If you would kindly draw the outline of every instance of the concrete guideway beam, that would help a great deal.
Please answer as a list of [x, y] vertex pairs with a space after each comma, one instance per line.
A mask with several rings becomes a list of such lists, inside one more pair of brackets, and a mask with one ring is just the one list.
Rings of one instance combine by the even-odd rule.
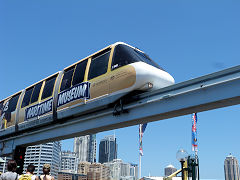
[[63, 112], [59, 115], [66, 121], [61, 124], [54, 124], [39, 130], [14, 136], [0, 141], [0, 155], [9, 153], [17, 146], [24, 146], [37, 144], [57, 140], [71, 138], [77, 136], [100, 132], [113, 129], [125, 127], [138, 124], [171, 118], [196, 112], [204, 111], [239, 104], [240, 102], [240, 65], [232, 68], [180, 83], [152, 92], [145, 93], [137, 96], [138, 100], [124, 105], [124, 109], [128, 109], [129, 113], [123, 113], [118, 116], [113, 116], [113, 108], [106, 108], [100, 111], [94, 112], [89, 114], [76, 117], [72, 116], [64, 116], [64, 114], [78, 114], [82, 106], [66, 110], [69, 113]]

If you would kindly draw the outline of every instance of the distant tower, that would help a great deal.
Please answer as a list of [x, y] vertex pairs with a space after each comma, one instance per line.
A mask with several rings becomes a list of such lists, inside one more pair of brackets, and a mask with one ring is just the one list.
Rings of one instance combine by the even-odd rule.
[[75, 137], [74, 142], [74, 151], [79, 159], [80, 162], [96, 162], [96, 134], [92, 134], [94, 135], [88, 135], [79, 137]]
[[97, 146], [96, 141], [96, 134], [92, 134], [94, 135], [90, 135], [90, 139], [89, 150], [89, 156], [88, 154], [89, 158], [89, 162], [93, 163], [96, 162], [96, 150]]
[[164, 169], [165, 171], [165, 176], [168, 176], [177, 171], [177, 170], [174, 166], [170, 164], [171, 165], [169, 165]]
[[224, 162], [224, 168], [225, 176], [225, 180], [239, 180], [240, 176], [239, 175], [239, 166], [238, 161], [235, 157], [231, 155], [231, 152], [230, 155], [226, 157], [225, 161]]
[[107, 136], [103, 139], [101, 141], [99, 147], [99, 163], [103, 163], [113, 161], [115, 159], [117, 159], [117, 146], [116, 139], [114, 135], [110, 135], [112, 136]]

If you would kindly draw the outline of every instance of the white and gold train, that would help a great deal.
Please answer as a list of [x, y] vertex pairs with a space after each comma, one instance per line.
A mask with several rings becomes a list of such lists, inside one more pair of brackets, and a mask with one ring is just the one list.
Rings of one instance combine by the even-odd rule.
[[120, 97], [134, 91], [149, 91], [159, 89], [174, 84], [174, 78], [149, 58], [145, 53], [138, 49], [121, 42], [117, 42], [89, 56], [66, 68], [62, 71], [56, 73], [38, 82], [15, 94], [1, 101], [0, 102], [0, 113], [1, 131], [21, 124], [30, 122], [48, 115], [52, 116], [56, 115], [55, 120], [57, 117], [58, 113], [69, 107], [83, 106], [87, 106], [89, 102], [106, 98], [119, 94]]

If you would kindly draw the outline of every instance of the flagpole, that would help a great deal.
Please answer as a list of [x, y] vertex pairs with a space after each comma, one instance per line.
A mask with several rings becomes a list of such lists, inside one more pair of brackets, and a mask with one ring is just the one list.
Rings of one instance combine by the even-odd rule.
[[147, 123], [143, 124], [139, 124], [139, 180], [141, 177], [141, 159], [142, 157], [140, 156], [143, 156], [142, 144], [142, 140], [143, 134], [146, 128], [147, 124]]
[[[195, 168], [195, 176], [196, 180], [199, 180], [199, 166], [198, 151], [197, 135], [197, 121], [198, 121], [197, 117], [197, 113], [193, 113], [192, 116], [192, 150], [194, 151], [195, 157], [195, 162], [197, 165], [197, 171]], [[195, 167], [196, 169], [196, 166]]]
[[141, 179], [141, 154], [139, 152], [139, 179]]
[[140, 141], [139, 146], [139, 180], [141, 177], [141, 152], [140, 151], [141, 145], [142, 141], [141, 143], [142, 138], [141, 140], [142, 136], [141, 138], [142, 134], [142, 128], [140, 123], [139, 125], [139, 143]]

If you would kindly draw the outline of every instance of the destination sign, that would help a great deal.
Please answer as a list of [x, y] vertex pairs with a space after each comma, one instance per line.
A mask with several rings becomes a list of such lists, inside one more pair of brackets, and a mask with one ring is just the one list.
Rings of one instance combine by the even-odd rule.
[[51, 111], [52, 111], [52, 106], [53, 98], [51, 98], [43, 102], [36, 105], [30, 107], [25, 110], [25, 119], [27, 120], [35, 117], [40, 116]]
[[58, 101], [57, 106], [59, 107], [70, 102], [78, 99], [82, 99], [87, 98], [85, 99], [90, 99], [90, 82], [84, 82], [79, 84], [78, 84], [58, 94]]

